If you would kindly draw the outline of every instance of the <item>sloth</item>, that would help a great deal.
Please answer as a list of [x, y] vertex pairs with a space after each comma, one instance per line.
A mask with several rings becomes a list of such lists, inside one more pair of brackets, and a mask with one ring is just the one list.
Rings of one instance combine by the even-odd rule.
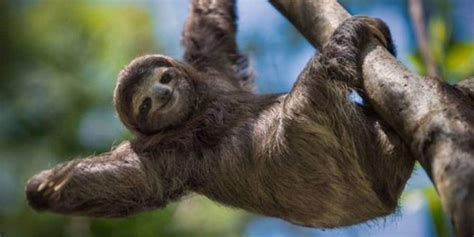
[[222, 204], [247, 210], [254, 213], [281, 218], [299, 225], [318, 227], [336, 227], [350, 225], [386, 215], [394, 211], [403, 188], [413, 169], [414, 159], [394, 149], [387, 137], [377, 132], [384, 125], [376, 122], [369, 106], [359, 105], [349, 100], [347, 95], [361, 87], [361, 52], [371, 40], [377, 40], [393, 53], [394, 48], [388, 27], [380, 20], [363, 16], [349, 18], [336, 30], [322, 50], [307, 63], [290, 92], [282, 94], [254, 94], [254, 77], [246, 57], [239, 52], [236, 42], [236, 13], [234, 1], [193, 0], [191, 10], [184, 27], [182, 43], [186, 51], [182, 61], [161, 55], [147, 55], [135, 59], [120, 72], [114, 94], [114, 103], [120, 119], [136, 138], [124, 142], [106, 153], [84, 159], [73, 160], [41, 172], [30, 179], [26, 187], [26, 195], [30, 205], [37, 210], [46, 210], [58, 213], [96, 217], [124, 217], [138, 212], [160, 208], [191, 193], [201, 194]]

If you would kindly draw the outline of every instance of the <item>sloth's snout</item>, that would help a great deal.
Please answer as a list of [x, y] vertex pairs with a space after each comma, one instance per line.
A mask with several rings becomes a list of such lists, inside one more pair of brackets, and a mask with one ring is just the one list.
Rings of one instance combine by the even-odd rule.
[[167, 102], [171, 97], [171, 89], [167, 86], [165, 86], [161, 84], [156, 84], [153, 88], [153, 93], [156, 98], [161, 102]]

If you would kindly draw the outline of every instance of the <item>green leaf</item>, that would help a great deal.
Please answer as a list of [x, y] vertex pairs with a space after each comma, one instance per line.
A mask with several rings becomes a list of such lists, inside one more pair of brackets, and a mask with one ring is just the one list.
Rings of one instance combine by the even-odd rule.
[[433, 186], [426, 188], [422, 191], [428, 203], [428, 206], [431, 212], [431, 214], [436, 231], [438, 237], [448, 237], [452, 236], [451, 226], [449, 224], [447, 220], [447, 217], [442, 208], [442, 206], [436, 191]]
[[446, 55], [446, 59], [445, 68], [452, 82], [458, 81], [470, 76], [474, 75], [474, 43], [461, 42], [457, 42], [452, 45], [448, 51]]
[[448, 33], [447, 29], [446, 24], [443, 18], [439, 16], [435, 17], [433, 17], [429, 22], [429, 44], [436, 62], [441, 63], [444, 61], [445, 54], [445, 46], [447, 42], [448, 37]]

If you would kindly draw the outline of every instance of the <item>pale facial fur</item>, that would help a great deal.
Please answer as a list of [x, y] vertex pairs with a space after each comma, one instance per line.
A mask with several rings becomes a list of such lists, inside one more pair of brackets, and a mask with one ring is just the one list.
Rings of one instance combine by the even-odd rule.
[[138, 122], [140, 127], [148, 132], [154, 132], [162, 128], [169, 126], [185, 117], [188, 113], [190, 108], [188, 101], [190, 87], [189, 82], [184, 74], [175, 67], [158, 67], [153, 69], [149, 74], [145, 76], [142, 80], [133, 90], [133, 94], [131, 102], [132, 112]]

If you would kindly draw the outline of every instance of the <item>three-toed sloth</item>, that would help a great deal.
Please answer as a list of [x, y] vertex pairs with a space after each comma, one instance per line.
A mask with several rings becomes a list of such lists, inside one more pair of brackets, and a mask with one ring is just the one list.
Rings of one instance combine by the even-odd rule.
[[191, 12], [184, 27], [183, 42], [186, 51], [182, 62], [163, 55], [147, 55], [135, 59], [120, 72], [114, 95], [115, 106], [121, 120], [137, 138], [119, 145], [110, 152], [89, 158], [70, 161], [40, 173], [30, 179], [26, 188], [27, 197], [32, 208], [67, 214], [101, 217], [123, 217], [140, 211], [161, 208], [191, 192], [202, 194], [215, 201], [260, 214], [282, 218], [296, 224], [320, 227], [337, 227], [361, 222], [391, 213], [413, 168], [413, 158], [400, 156], [386, 136], [379, 132], [381, 127], [368, 107], [357, 105], [348, 99], [348, 93], [361, 87], [360, 54], [368, 42], [374, 39], [393, 51], [393, 46], [389, 30], [382, 21], [367, 17], [353, 17], [345, 21], [335, 32], [319, 54], [311, 59], [289, 93], [260, 95], [253, 92], [253, 75], [248, 68], [248, 60], [239, 52], [236, 42], [235, 1], [192, 0]]

